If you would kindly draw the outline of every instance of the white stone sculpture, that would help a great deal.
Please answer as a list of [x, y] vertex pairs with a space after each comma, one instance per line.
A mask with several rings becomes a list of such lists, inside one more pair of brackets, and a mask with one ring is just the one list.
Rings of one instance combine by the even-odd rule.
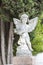
[[19, 41], [18, 39], [18, 44], [21, 45], [17, 47], [16, 57], [17, 56], [24, 56], [28, 55], [31, 56], [32, 54], [33, 49], [32, 48], [29, 35], [28, 33], [33, 31], [35, 28], [37, 24], [38, 18], [39, 17], [36, 17], [30, 20], [28, 19], [28, 15], [24, 14], [23, 14], [20, 19], [21, 20], [14, 18], [13, 19], [14, 23], [16, 26], [15, 30], [14, 28], [14, 33], [21, 35], [20, 36]]

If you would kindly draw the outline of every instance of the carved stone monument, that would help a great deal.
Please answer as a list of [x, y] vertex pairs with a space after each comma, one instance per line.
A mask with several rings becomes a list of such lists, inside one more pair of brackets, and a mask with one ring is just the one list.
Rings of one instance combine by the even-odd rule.
[[23, 14], [20, 19], [21, 20], [14, 18], [13, 19], [14, 23], [16, 27], [14, 30], [14, 34], [15, 33], [20, 35], [19, 41], [18, 39], [18, 44], [21, 45], [17, 47], [16, 57], [17, 56], [24, 56], [29, 55], [27, 56], [32, 56], [32, 52], [33, 50], [31, 45], [30, 38], [28, 33], [32, 32], [35, 28], [37, 24], [38, 18], [39, 17], [32, 18], [34, 19], [29, 20], [28, 16], [29, 15]]

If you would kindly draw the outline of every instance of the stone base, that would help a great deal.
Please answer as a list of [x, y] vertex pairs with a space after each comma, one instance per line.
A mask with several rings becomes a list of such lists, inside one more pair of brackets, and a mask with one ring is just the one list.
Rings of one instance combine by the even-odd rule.
[[12, 64], [5, 64], [8, 65], [14, 65]]
[[28, 56], [17, 56], [15, 57], [14, 57], [13, 61], [13, 65], [32, 65], [32, 58]]

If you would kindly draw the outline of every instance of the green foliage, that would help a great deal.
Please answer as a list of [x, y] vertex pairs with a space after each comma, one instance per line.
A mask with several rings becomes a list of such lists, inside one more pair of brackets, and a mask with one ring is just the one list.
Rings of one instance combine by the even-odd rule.
[[[19, 18], [19, 16], [20, 14], [25, 12], [26, 13], [28, 14], [30, 18], [37, 16], [40, 16], [38, 15], [42, 12], [43, 6], [43, 1], [41, 0], [40, 2], [36, 0], [0, 0], [1, 3], [0, 8], [0, 18], [2, 14], [3, 15], [6, 16], [3, 18], [6, 18], [11, 21], [12, 21], [13, 16], [14, 17]], [[7, 21], [6, 19], [5, 21]]]
[[16, 55], [17, 48], [17, 44], [14, 44], [13, 48], [14, 52], [13, 50], [13, 55], [17, 56]]
[[13, 50], [14, 50], [13, 52], [14, 56], [15, 54], [16, 56], [17, 46], [19, 46], [17, 43], [19, 39], [19, 35], [15, 34], [14, 35], [15, 40], [14, 38]]
[[[32, 40], [31, 38], [32, 45], [33, 50], [34, 48], [33, 54], [36, 54], [40, 52], [43, 52], [43, 23], [42, 18], [41, 20], [39, 20], [36, 28], [31, 34], [31, 36]], [[33, 33], [34, 33], [34, 34], [33, 35]], [[33, 36], [35, 37], [32, 37]]]
[[[18, 18], [19, 16], [18, 16], [20, 12], [23, 10], [23, 5], [22, 5], [22, 2], [20, 2], [19, 0], [17, 2], [13, 0], [1, 0], [2, 2], [0, 7], [0, 16], [3, 19], [3, 18], [7, 18], [5, 21], [7, 21], [7, 19], [9, 20], [12, 21], [13, 17], [15, 17]], [[3, 16], [3, 18], [2, 17]], [[4, 16], [3, 15], [4, 15]], [[4, 21], [4, 20], [3, 20]]]

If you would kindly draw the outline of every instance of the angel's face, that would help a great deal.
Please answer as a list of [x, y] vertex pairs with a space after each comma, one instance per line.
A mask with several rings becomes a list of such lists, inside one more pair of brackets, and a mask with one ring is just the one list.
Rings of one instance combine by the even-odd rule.
[[27, 17], [23, 17], [22, 19], [22, 23], [25, 23], [26, 25], [27, 21], [28, 18]]
[[28, 15], [27, 14], [23, 14], [21, 17], [21, 22], [26, 24], [27, 23]]

